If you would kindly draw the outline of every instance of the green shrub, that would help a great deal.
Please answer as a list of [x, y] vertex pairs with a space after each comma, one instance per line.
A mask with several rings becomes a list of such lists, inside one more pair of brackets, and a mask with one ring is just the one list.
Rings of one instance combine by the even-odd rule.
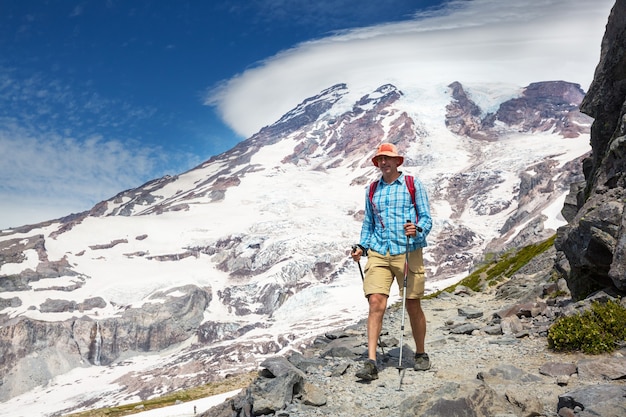
[[517, 250], [511, 250], [505, 253], [498, 255], [491, 253], [485, 254], [485, 263], [472, 272], [471, 274], [457, 283], [444, 289], [440, 290], [425, 297], [427, 299], [435, 298], [444, 291], [452, 293], [459, 284], [467, 287], [476, 292], [482, 291], [485, 285], [493, 287], [509, 278], [520, 269], [534, 258], [549, 249], [553, 246], [556, 235], [552, 237], [542, 242], [524, 247]]
[[614, 351], [617, 347], [619, 342], [626, 340], [626, 308], [622, 307], [618, 301], [609, 301], [605, 303], [593, 302], [590, 310], [586, 310], [582, 313], [557, 319], [548, 332], [548, 345], [551, 349], [562, 352], [573, 351], [581, 351], [587, 354], [597, 354]]

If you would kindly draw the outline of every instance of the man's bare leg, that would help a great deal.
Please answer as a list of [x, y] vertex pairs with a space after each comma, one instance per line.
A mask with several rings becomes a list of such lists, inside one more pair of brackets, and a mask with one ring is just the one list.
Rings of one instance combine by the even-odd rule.
[[421, 307], [421, 299], [406, 299], [406, 307], [410, 320], [412, 332], [416, 347], [416, 353], [425, 353], [426, 320], [425, 315]]
[[378, 341], [382, 328], [383, 317], [385, 312], [388, 296], [383, 294], [372, 294], [368, 297], [369, 307], [369, 311], [367, 323], [368, 351], [368, 358], [375, 361], [377, 352]]

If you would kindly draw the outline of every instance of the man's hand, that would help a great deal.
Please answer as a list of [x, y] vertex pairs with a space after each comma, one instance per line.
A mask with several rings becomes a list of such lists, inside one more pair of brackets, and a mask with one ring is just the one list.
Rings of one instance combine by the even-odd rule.
[[408, 222], [404, 224], [405, 235], [408, 236], [415, 236], [417, 235], [418, 227], [413, 223], [409, 221], [406, 221]]
[[358, 245], [354, 245], [353, 247], [352, 245], [352, 250], [351, 255], [354, 261], [359, 262], [362, 255], [363, 255], [363, 251]]

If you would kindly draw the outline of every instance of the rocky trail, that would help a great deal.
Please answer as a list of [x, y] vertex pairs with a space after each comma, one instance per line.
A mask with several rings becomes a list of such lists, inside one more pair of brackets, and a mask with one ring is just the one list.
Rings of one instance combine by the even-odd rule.
[[[358, 381], [354, 374], [366, 357], [365, 322], [318, 337], [308, 349], [282, 357], [270, 358], [261, 364], [258, 378], [238, 395], [201, 414], [210, 417], [259, 416], [302, 417], [325, 416], [345, 417], [412, 416], [562, 416], [626, 416], [626, 349], [603, 355], [591, 356], [580, 353], [557, 353], [547, 349], [547, 329], [557, 316], [589, 304], [589, 300], [574, 304], [570, 298], [554, 295], [565, 283], [550, 283], [546, 271], [520, 272], [507, 282], [484, 292], [474, 292], [460, 285], [453, 293], [443, 293], [432, 299], [422, 300], [428, 323], [426, 346], [433, 366], [427, 371], [413, 371], [413, 343], [408, 322], [405, 328], [402, 370], [398, 369], [399, 342], [401, 325], [400, 308], [396, 305], [389, 308], [385, 317], [381, 339], [384, 352], [378, 350], [379, 379], [370, 382]], [[595, 298], [607, 298], [608, 294], [598, 293]]]

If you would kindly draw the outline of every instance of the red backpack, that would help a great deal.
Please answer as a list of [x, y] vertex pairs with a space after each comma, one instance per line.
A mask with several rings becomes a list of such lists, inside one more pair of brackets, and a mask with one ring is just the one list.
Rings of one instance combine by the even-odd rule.
[[[408, 190], [411, 196], [412, 203], [416, 211], [416, 215], [415, 224], [417, 224], [419, 215], [416, 205], [414, 177], [409, 175], [405, 175], [405, 182]], [[379, 181], [375, 181], [370, 184], [369, 189], [369, 201], [372, 206], [374, 213], [378, 216], [381, 223], [384, 228], [384, 224], [380, 215], [373, 201], [373, 197]]]

